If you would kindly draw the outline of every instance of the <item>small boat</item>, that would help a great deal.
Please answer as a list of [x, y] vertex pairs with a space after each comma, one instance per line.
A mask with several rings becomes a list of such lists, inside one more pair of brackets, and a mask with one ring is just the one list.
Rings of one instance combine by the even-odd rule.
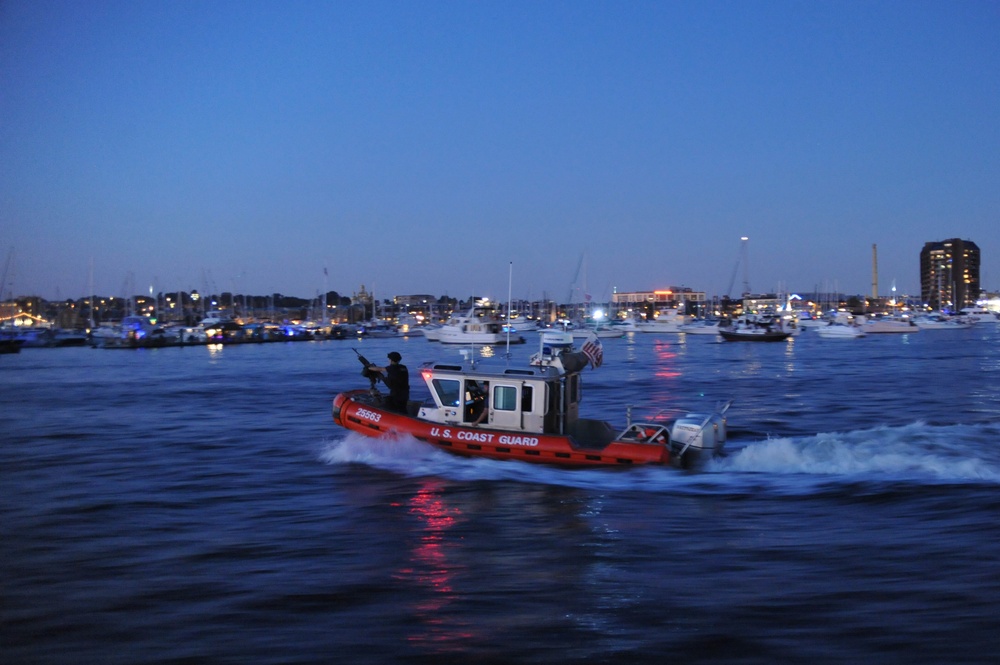
[[91, 344], [106, 349], [131, 349], [156, 347], [168, 345], [163, 333], [163, 329], [146, 316], [130, 315], [123, 317], [121, 322], [116, 328], [112, 329], [113, 333], [109, 334], [106, 329], [91, 331]]
[[953, 317], [938, 313], [930, 313], [930, 314], [914, 317], [913, 322], [917, 327], [923, 330], [955, 330], [968, 329], [977, 323], [974, 319], [968, 319], [964, 317]]
[[231, 316], [226, 312], [222, 310], [208, 310], [205, 313], [199, 324], [204, 329], [215, 327], [222, 323], [233, 320]]
[[599, 322], [589, 321], [573, 322], [566, 320], [562, 320], [555, 323], [553, 329], [570, 334], [573, 338], [580, 339], [587, 339], [592, 335], [602, 339], [609, 338], [620, 338], [626, 335], [626, 330], [620, 326], [616, 326], [604, 321]]
[[1000, 322], [1000, 315], [983, 307], [977, 306], [972, 307], [967, 307], [960, 310], [959, 315], [977, 323], [996, 323]]
[[851, 339], [864, 337], [865, 333], [860, 326], [839, 321], [832, 321], [825, 326], [813, 328], [817, 335], [823, 338], [830, 339]]
[[92, 327], [89, 334], [89, 342], [92, 347], [100, 348], [114, 344], [116, 339], [120, 336], [120, 331], [115, 327], [108, 325], [101, 325]]
[[637, 321], [636, 327], [639, 332], [646, 333], [677, 333], [681, 332], [680, 327], [686, 323], [686, 319], [679, 309], [671, 309], [658, 311], [652, 319]]
[[5, 338], [17, 341], [17, 348], [40, 348], [53, 346], [53, 332], [50, 328], [33, 326], [26, 326], [11, 332], [3, 334]]
[[423, 332], [424, 338], [428, 341], [435, 342], [439, 342], [441, 334], [445, 324], [435, 323], [424, 325]]
[[504, 326], [510, 326], [512, 332], [538, 332], [541, 328], [539, 321], [527, 317], [523, 315], [519, 315], [506, 319], [502, 319]]
[[497, 316], [487, 313], [480, 315], [482, 308], [473, 307], [463, 316], [454, 316], [444, 325], [430, 336], [425, 330], [425, 337], [434, 341], [438, 341], [444, 344], [481, 344], [486, 345], [501, 344], [506, 342], [515, 343], [524, 343], [524, 337], [516, 336], [505, 330], [503, 325]]
[[685, 334], [692, 335], [707, 335], [718, 336], [720, 331], [719, 320], [699, 319], [679, 326], [678, 331]]
[[66, 329], [53, 329], [52, 345], [56, 347], [86, 346], [88, 342], [88, 336], [86, 330]]
[[783, 328], [781, 320], [775, 317], [766, 315], [762, 316], [745, 316], [735, 320], [729, 325], [719, 327], [719, 334], [727, 341], [779, 342], [785, 340], [791, 336], [792, 332]]
[[580, 416], [583, 381], [581, 372], [589, 365], [600, 366], [603, 356], [599, 340], [593, 336], [575, 352], [569, 333], [548, 330], [540, 335], [540, 349], [524, 369], [479, 366], [474, 363], [454, 364], [425, 364], [418, 372], [431, 396], [425, 402], [410, 401], [406, 413], [390, 411], [376, 384], [377, 377], [366, 369], [362, 372], [370, 381], [369, 388], [342, 392], [333, 399], [332, 420], [341, 427], [368, 436], [388, 439], [407, 434], [433, 447], [460, 456], [519, 461], [574, 467], [598, 466], [675, 465], [688, 468], [721, 451], [726, 441], [726, 413], [731, 402], [724, 403], [710, 413], [683, 413], [672, 421], [630, 422], [619, 430], [604, 421]]
[[243, 326], [234, 320], [227, 320], [223, 319], [218, 322], [202, 328], [206, 339], [207, 343], [226, 344], [238, 343], [244, 340], [244, 331]]
[[887, 317], [875, 317], [865, 320], [864, 317], [858, 317], [863, 321], [862, 326], [866, 333], [870, 334], [915, 333], [921, 330], [910, 318], [894, 317], [885, 316]]
[[413, 337], [424, 336], [424, 326], [422, 318], [408, 313], [397, 318], [397, 329], [400, 334], [407, 337]]
[[0, 338], [0, 354], [15, 354], [20, 352], [22, 344], [22, 340], [13, 338]]
[[362, 323], [359, 334], [373, 338], [390, 338], [399, 336], [399, 332], [397, 327], [386, 321], [375, 319]]
[[637, 321], [632, 318], [626, 318], [624, 319], [614, 319], [609, 322], [609, 327], [624, 334], [637, 332], [638, 330]]
[[824, 327], [828, 325], [830, 319], [820, 316], [815, 316], [811, 313], [807, 312], [799, 312], [797, 316], [797, 323], [799, 328], [803, 329]]

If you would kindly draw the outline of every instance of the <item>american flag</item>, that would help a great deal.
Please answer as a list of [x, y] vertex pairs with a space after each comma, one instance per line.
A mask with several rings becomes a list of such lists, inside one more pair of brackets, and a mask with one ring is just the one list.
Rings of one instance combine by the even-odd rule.
[[581, 350], [595, 369], [603, 364], [603, 347], [596, 334], [591, 333], [582, 346]]

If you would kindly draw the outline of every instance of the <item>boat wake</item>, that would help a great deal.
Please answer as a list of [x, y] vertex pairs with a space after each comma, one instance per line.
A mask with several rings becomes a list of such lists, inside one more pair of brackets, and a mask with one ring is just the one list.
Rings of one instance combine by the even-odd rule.
[[435, 449], [407, 435], [385, 441], [353, 433], [327, 443], [320, 455], [322, 462], [333, 465], [360, 463], [411, 477], [437, 476], [460, 481], [492, 480], [562, 485], [575, 487], [650, 491], [709, 492], [741, 490], [771, 486], [779, 491], [812, 491], [816, 485], [872, 483], [942, 484], [971, 483], [1000, 485], [1000, 425], [967, 425], [933, 426], [919, 422], [900, 427], [882, 427], [855, 431], [822, 433], [806, 437], [774, 438], [731, 448], [726, 456], [708, 462], [699, 472], [685, 472], [663, 467], [643, 467], [631, 469], [567, 469], [514, 461], [462, 458]]
[[[507, 461], [460, 457], [431, 447], [406, 434], [394, 439], [375, 439], [349, 431], [343, 438], [327, 443], [320, 455], [321, 461], [333, 465], [360, 463], [410, 477], [437, 476], [459, 481], [505, 481], [580, 487], [635, 489], [649, 484], [652, 477], [674, 476], [676, 481], [684, 475], [674, 470], [660, 467], [570, 469], [511, 460]], [[658, 489], [655, 482], [649, 489]]]
[[810, 437], [776, 438], [748, 445], [710, 463], [709, 470], [716, 473], [734, 473], [745, 472], [831, 476], [844, 476], [854, 480], [878, 480], [952, 483], [957, 482], [1000, 483], [1000, 427], [985, 425], [932, 426], [919, 422], [900, 427], [880, 427], [857, 431], [822, 433]]
[[322, 451], [320, 456], [322, 461], [332, 465], [359, 463], [409, 476], [443, 475], [460, 479], [451, 472], [474, 466], [482, 460], [467, 460], [437, 450], [409, 435], [382, 439], [369, 437], [353, 432], [348, 432], [342, 438], [329, 442]]

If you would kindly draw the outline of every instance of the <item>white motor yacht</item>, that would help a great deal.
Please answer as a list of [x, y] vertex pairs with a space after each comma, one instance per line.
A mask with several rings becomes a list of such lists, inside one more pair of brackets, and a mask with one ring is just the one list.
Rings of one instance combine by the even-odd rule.
[[817, 335], [825, 339], [853, 339], [863, 337], [867, 334], [860, 326], [848, 323], [837, 321], [832, 321], [824, 326], [814, 328]]

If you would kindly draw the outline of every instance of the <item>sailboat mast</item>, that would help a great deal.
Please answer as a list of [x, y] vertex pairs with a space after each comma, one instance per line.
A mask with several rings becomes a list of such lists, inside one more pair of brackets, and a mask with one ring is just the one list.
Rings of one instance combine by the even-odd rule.
[[89, 273], [88, 286], [90, 294], [89, 321], [88, 319], [89, 327], [91, 331], [96, 328], [96, 324], [94, 311], [95, 305], [94, 283], [93, 272], [93, 258], [91, 257], [89, 264]]
[[329, 290], [328, 287], [328, 272], [325, 265], [323, 270], [324, 274], [324, 290], [322, 300], [322, 305], [323, 309], [322, 316], [322, 324], [325, 328], [328, 323], [328, 311], [327, 294]]
[[741, 242], [743, 265], [743, 286], [744, 296], [750, 296], [749, 270], [748, 249], [748, 237], [744, 236], [741, 238]]

